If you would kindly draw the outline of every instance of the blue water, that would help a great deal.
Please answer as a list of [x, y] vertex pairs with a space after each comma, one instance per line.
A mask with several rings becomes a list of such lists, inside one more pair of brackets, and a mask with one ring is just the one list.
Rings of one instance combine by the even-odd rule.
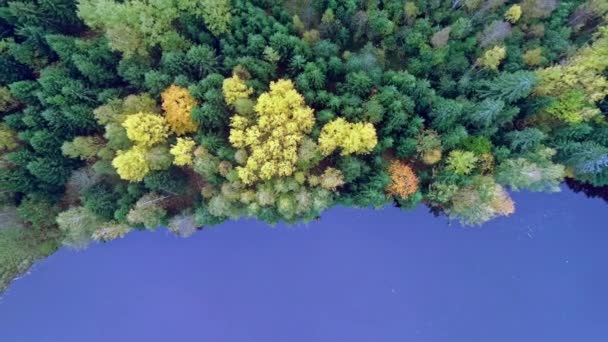
[[164, 231], [134, 233], [122, 240], [80, 251], [63, 250], [37, 265], [30, 274], [15, 282], [0, 302], [0, 342], [241, 341], [270, 342], [350, 341], [551, 342], [608, 342], [608, 215], [606, 203], [566, 191], [558, 194], [513, 194], [519, 209], [513, 217], [499, 219], [479, 228], [464, 229], [432, 216], [422, 207], [408, 213], [392, 207], [381, 211], [335, 208], [324, 215], [321, 221], [302, 226], [269, 228], [254, 221], [231, 222], [199, 233], [188, 239], [177, 238]]

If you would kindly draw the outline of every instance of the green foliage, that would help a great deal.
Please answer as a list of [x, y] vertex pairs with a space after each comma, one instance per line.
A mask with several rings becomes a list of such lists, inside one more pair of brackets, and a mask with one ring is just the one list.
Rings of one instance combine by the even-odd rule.
[[73, 207], [58, 214], [56, 221], [63, 235], [63, 244], [72, 248], [81, 249], [87, 247], [91, 241], [93, 232], [101, 225], [102, 221], [94, 214], [84, 207]]
[[481, 176], [474, 177], [470, 185], [460, 188], [454, 193], [451, 199], [451, 205], [448, 211], [450, 217], [458, 219], [462, 224], [469, 225], [478, 225], [498, 216], [506, 216], [512, 214], [514, 210], [514, 204], [504, 189], [494, 181], [491, 177]]
[[14, 227], [4, 226], [0, 231], [0, 292], [4, 291], [15, 277], [27, 271], [34, 262], [51, 254], [57, 250], [58, 246], [58, 235], [53, 231], [25, 229], [21, 227]]
[[492, 148], [492, 142], [488, 138], [481, 136], [470, 136], [465, 139], [462, 143], [462, 147], [466, 150], [472, 152], [476, 155], [482, 155], [491, 152]]
[[231, 18], [230, 9], [231, 9], [229, 0], [204, 0], [197, 6], [200, 6], [205, 23], [211, 32], [215, 35], [219, 35], [228, 31]]
[[574, 172], [576, 178], [590, 183], [597, 186], [608, 185], [608, 147], [599, 144], [591, 141], [573, 142], [565, 144], [560, 151], [558, 156], [561, 161]]
[[481, 82], [483, 88], [482, 95], [486, 97], [496, 98], [508, 102], [513, 102], [525, 98], [532, 93], [537, 81], [534, 73], [522, 70], [512, 73], [502, 73], [497, 77], [491, 80], [485, 80]]
[[99, 137], [95, 136], [88, 136], [84, 137], [75, 137], [72, 141], [68, 141], [64, 142], [61, 148], [62, 153], [66, 156], [70, 158], [78, 158], [84, 160], [90, 160], [94, 159], [99, 151], [103, 145], [103, 141]]
[[559, 120], [565, 121], [566, 123], [573, 124], [579, 123], [588, 118], [598, 113], [597, 109], [593, 105], [589, 104], [588, 100], [583, 92], [575, 90], [567, 93], [551, 104], [546, 110], [548, 114]]
[[129, 224], [141, 225], [150, 230], [153, 230], [165, 223], [166, 211], [163, 206], [163, 202], [169, 197], [159, 195], [155, 193], [148, 193], [140, 198], [129, 212], [126, 218]]
[[115, 192], [111, 184], [105, 183], [99, 183], [90, 187], [84, 191], [82, 200], [86, 209], [100, 218], [105, 221], [111, 220], [114, 216], [114, 212], [118, 209], [118, 205], [117, 201], [120, 197]]
[[470, 174], [475, 167], [476, 163], [478, 160], [474, 153], [467, 151], [455, 150], [450, 153], [447, 161], [448, 165], [448, 168], [452, 170], [459, 175], [465, 175]]
[[547, 137], [543, 132], [538, 129], [534, 128], [524, 128], [526, 129], [511, 132], [506, 135], [509, 141], [511, 150], [523, 152], [530, 151], [534, 149], [539, 146], [542, 141]]
[[51, 198], [46, 198], [39, 195], [33, 194], [21, 202], [17, 210], [19, 216], [23, 221], [32, 227], [40, 230], [53, 228], [55, 224], [52, 219], [59, 213], [58, 207]]

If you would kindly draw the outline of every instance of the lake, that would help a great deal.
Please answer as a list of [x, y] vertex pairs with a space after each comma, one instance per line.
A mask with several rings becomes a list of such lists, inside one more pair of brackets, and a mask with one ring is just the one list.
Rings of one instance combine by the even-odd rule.
[[185, 240], [163, 231], [132, 233], [122, 240], [92, 246], [84, 251], [62, 250], [34, 267], [30, 274], [15, 282], [0, 301], [0, 342], [233, 341], [350, 341], [412, 341], [489, 342], [562, 341], [604, 342], [608, 340], [608, 217], [606, 202], [566, 190], [556, 194], [514, 193], [518, 212], [509, 218], [500, 218], [480, 228], [464, 228], [432, 215], [423, 207], [407, 212], [392, 207], [380, 211], [335, 208], [325, 213], [320, 221], [298, 226], [270, 228], [255, 221], [231, 222], [202, 231]]

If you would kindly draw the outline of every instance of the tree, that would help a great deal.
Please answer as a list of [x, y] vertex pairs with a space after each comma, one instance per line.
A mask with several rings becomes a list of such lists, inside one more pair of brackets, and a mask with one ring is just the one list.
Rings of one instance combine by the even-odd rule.
[[378, 142], [375, 127], [370, 123], [350, 123], [341, 118], [338, 118], [323, 126], [319, 139], [319, 147], [321, 152], [326, 156], [332, 153], [340, 147], [342, 156], [353, 154], [366, 154], [371, 152]]
[[190, 94], [187, 89], [173, 85], [161, 93], [162, 101], [162, 107], [165, 112], [165, 117], [170, 130], [177, 135], [181, 135], [196, 132], [198, 126], [192, 119], [191, 115], [193, 108], [197, 105], [194, 99]]
[[477, 60], [477, 63], [483, 67], [492, 70], [497, 70], [499, 65], [506, 56], [506, 48], [502, 46], [496, 46], [491, 49], [485, 51], [482, 57]]
[[313, 110], [305, 105], [303, 97], [294, 89], [293, 83], [289, 80], [281, 80], [270, 83], [270, 91], [262, 94], [258, 99], [254, 109], [257, 115], [257, 121], [237, 114], [231, 118], [229, 142], [236, 148], [244, 148], [248, 150], [249, 157], [244, 167], [237, 167], [237, 171], [242, 181], [246, 184], [251, 184], [259, 180], [267, 180], [275, 176], [289, 176], [294, 173], [297, 160], [297, 150], [304, 136], [309, 133], [314, 124]]
[[557, 0], [523, 0], [521, 4], [522, 12], [525, 18], [529, 20], [533, 18], [544, 18], [549, 16], [557, 6]]
[[480, 42], [480, 47], [485, 47], [493, 45], [502, 42], [511, 35], [512, 27], [508, 22], [496, 20], [489, 24], [484, 30], [481, 37]]
[[594, 116], [600, 114], [599, 109], [594, 105], [589, 103], [589, 100], [583, 92], [579, 90], [574, 90], [565, 94], [552, 103], [545, 111], [550, 115], [559, 120], [561, 120], [569, 124], [576, 124], [589, 119]]
[[565, 64], [556, 65], [536, 71], [540, 82], [534, 91], [539, 95], [545, 95], [558, 97], [574, 90], [581, 90], [589, 100], [593, 102], [603, 99], [608, 93], [608, 79], [602, 74], [608, 66], [608, 60], [602, 57], [608, 55], [608, 27], [601, 27], [598, 31], [595, 41], [591, 45], [581, 49]]
[[70, 158], [85, 160], [92, 160], [96, 158], [98, 153], [103, 146], [103, 140], [98, 136], [79, 136], [70, 141], [64, 142], [61, 148], [62, 154]]
[[603, 1], [593, 0], [589, 0], [584, 2], [578, 6], [575, 10], [570, 16], [568, 20], [568, 24], [576, 31], [580, 31], [584, 28], [595, 24], [595, 22], [608, 12], [608, 5]]
[[167, 123], [164, 117], [155, 114], [139, 112], [141, 113], [129, 115], [122, 124], [126, 131], [128, 138], [137, 144], [143, 147], [150, 147], [157, 143], [165, 141], [168, 135]]
[[510, 143], [510, 148], [514, 151], [525, 152], [533, 150], [540, 145], [540, 143], [547, 137], [543, 132], [536, 128], [526, 128], [519, 131], [513, 131], [507, 134], [507, 138]]
[[17, 108], [18, 104], [17, 100], [14, 98], [10, 91], [7, 87], [0, 87], [0, 114], [4, 115], [5, 114], [11, 111], [16, 108]]
[[430, 130], [425, 130], [420, 134], [418, 135], [416, 145], [416, 150], [419, 156], [425, 164], [430, 165], [435, 164], [441, 160], [442, 154], [442, 147], [441, 141], [439, 136], [436, 131]]
[[448, 168], [452, 170], [459, 175], [466, 175], [470, 174], [475, 167], [478, 159], [472, 152], [466, 151], [456, 150], [451, 151], [447, 160]]
[[171, 147], [170, 152], [174, 157], [173, 163], [178, 166], [192, 165], [193, 161], [192, 153], [195, 147], [195, 143], [192, 139], [186, 138], [178, 138], [176, 144]]
[[531, 67], [533, 67], [541, 65], [545, 63], [546, 59], [543, 55], [543, 49], [541, 48], [535, 48], [533, 49], [527, 50], [522, 56], [522, 58], [525, 64]]
[[0, 124], [0, 152], [9, 151], [14, 149], [18, 146], [16, 134], [8, 127], [4, 124]]
[[505, 104], [502, 100], [498, 100], [491, 98], [487, 98], [475, 105], [471, 113], [467, 118], [474, 126], [481, 127], [489, 127], [498, 124], [502, 114], [505, 108]]
[[105, 223], [95, 230], [92, 235], [92, 239], [99, 242], [107, 242], [118, 239], [122, 238], [132, 230], [130, 226], [126, 224], [116, 223]]
[[542, 191], [553, 192], [560, 191], [559, 184], [564, 180], [564, 166], [552, 163], [550, 159], [556, 152], [551, 149], [546, 148], [539, 150], [533, 154], [529, 154], [513, 159], [507, 159], [499, 165], [496, 171], [496, 181], [501, 184], [508, 186], [514, 190], [519, 190], [524, 189], [532, 191]]
[[180, 237], [188, 237], [195, 233], [200, 227], [196, 224], [194, 216], [190, 215], [179, 214], [170, 219], [167, 226], [168, 230]]
[[73, 207], [58, 214], [56, 221], [64, 236], [63, 241], [64, 245], [77, 249], [83, 249], [90, 243], [93, 234], [102, 223], [99, 218], [85, 208], [83, 207]]
[[[56, 217], [60, 210], [57, 205], [53, 202], [52, 198], [38, 194], [31, 194], [24, 198], [17, 209], [17, 213], [21, 223], [25, 223], [35, 230], [43, 230], [56, 228], [55, 223], [53, 219]], [[9, 228], [12, 225], [2, 225]]]
[[471, 184], [456, 191], [451, 199], [451, 206], [447, 209], [449, 217], [459, 219], [463, 225], [479, 225], [497, 216], [507, 216], [512, 214], [515, 208], [514, 204], [507, 192], [490, 177], [484, 176], [476, 176]]
[[113, 220], [115, 211], [118, 209], [118, 203], [119, 196], [114, 190], [111, 183], [100, 182], [83, 191], [82, 201], [86, 209], [105, 221]]
[[132, 181], [141, 181], [150, 170], [150, 168], [146, 159], [146, 150], [140, 147], [135, 147], [126, 151], [118, 151], [116, 156], [112, 162], [112, 164], [116, 169], [117, 172], [122, 179]]
[[513, 102], [525, 98], [532, 93], [537, 82], [536, 75], [532, 72], [522, 71], [518, 71], [514, 73], [503, 73], [491, 80], [481, 82], [483, 89], [480, 93], [485, 97], [489, 97], [499, 99], [508, 102]]
[[406, 199], [418, 191], [418, 178], [409, 165], [402, 161], [392, 161], [389, 168], [389, 173], [391, 177], [391, 182], [387, 189], [387, 193], [393, 196], [399, 197], [402, 199]]
[[71, 174], [71, 165], [64, 160], [58, 158], [46, 157], [39, 157], [27, 163], [26, 168], [29, 172], [39, 180], [51, 186], [63, 186]]
[[335, 168], [329, 167], [323, 173], [320, 177], [320, 186], [325, 189], [332, 191], [336, 191], [336, 189], [344, 184], [344, 177], [341, 171]]
[[149, 230], [153, 230], [162, 225], [164, 222], [165, 217], [167, 213], [163, 206], [163, 202], [169, 197], [159, 195], [155, 193], [148, 193], [139, 199], [134, 206], [129, 212], [127, 217], [128, 222], [132, 224], [140, 224]]
[[253, 93], [253, 89], [249, 87], [241, 77], [237, 74], [233, 74], [233, 76], [224, 80], [222, 88], [225, 100], [228, 105], [234, 105], [238, 99], [247, 99]]
[[189, 65], [191, 65], [194, 71], [196, 71], [201, 79], [204, 78], [210, 74], [217, 72], [219, 68], [218, 58], [215, 51], [211, 46], [207, 45], [195, 45], [190, 48], [186, 54], [186, 57]]
[[608, 185], [608, 147], [596, 143], [592, 141], [586, 141], [582, 142], [567, 142], [562, 145], [560, 144], [557, 157], [560, 162], [570, 169], [576, 179], [588, 182], [596, 186]]
[[445, 46], [448, 42], [450, 37], [451, 27], [447, 26], [434, 34], [431, 39], [431, 44], [432, 44], [434, 48], [440, 48]]
[[227, 16], [223, 9], [226, 1], [216, 0], [159, 0], [154, 2], [139, 0], [128, 0], [120, 3], [114, 0], [80, 0], [78, 6], [78, 14], [90, 27], [104, 30], [110, 45], [114, 50], [120, 51], [127, 57], [137, 54], [146, 56], [151, 48], [159, 45], [168, 50], [178, 49], [188, 45], [187, 39], [176, 31], [173, 24], [179, 17], [188, 13], [194, 14], [200, 18], [205, 18], [210, 15], [220, 14], [224, 17], [210, 18], [214, 23], [213, 27], [222, 28], [215, 23], [222, 23]]
[[202, 15], [206, 25], [213, 34], [217, 36], [221, 35], [229, 30], [229, 24], [231, 20], [231, 15], [230, 11], [231, 7], [229, 0], [202, 0], [202, 4], [199, 5], [202, 12]]
[[493, 147], [492, 143], [489, 139], [484, 136], [469, 136], [463, 140], [461, 145], [463, 149], [472, 152], [477, 156], [481, 156], [482, 155], [491, 153]]
[[522, 13], [522, 9], [520, 5], [512, 5], [507, 11], [505, 14], [505, 19], [509, 22], [513, 24], [518, 22], [521, 17]]

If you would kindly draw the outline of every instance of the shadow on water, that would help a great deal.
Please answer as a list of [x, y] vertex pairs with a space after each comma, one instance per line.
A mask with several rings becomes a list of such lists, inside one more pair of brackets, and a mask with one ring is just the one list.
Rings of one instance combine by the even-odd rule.
[[567, 177], [565, 184], [566, 183], [569, 189], [576, 193], [580, 193], [580, 192], [584, 193], [587, 197], [592, 198], [597, 198], [602, 199], [606, 202], [608, 202], [608, 186], [595, 187], [587, 183], [578, 181]]

